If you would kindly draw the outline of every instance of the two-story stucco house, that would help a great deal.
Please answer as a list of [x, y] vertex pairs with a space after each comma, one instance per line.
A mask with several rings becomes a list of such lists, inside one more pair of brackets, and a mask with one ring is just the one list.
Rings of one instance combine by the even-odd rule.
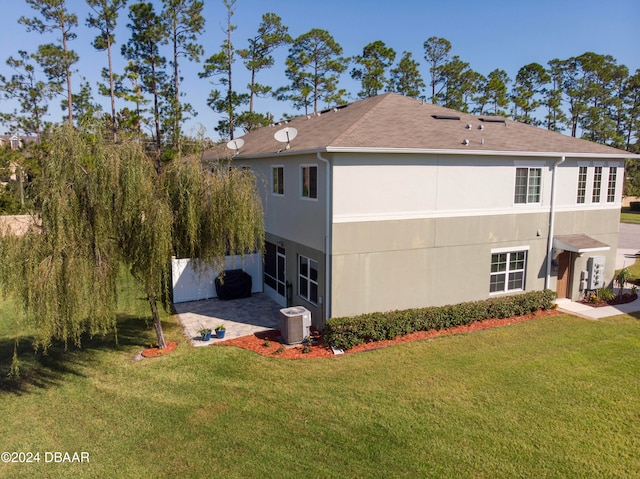
[[587, 290], [612, 281], [620, 211], [625, 158], [633, 156], [623, 151], [500, 118], [465, 114], [390, 93], [248, 133], [239, 150], [213, 150], [205, 154], [205, 161], [233, 155], [233, 164], [249, 168], [259, 176], [265, 212], [266, 244], [264, 262], [264, 289], [281, 304], [303, 305], [312, 312], [313, 324], [321, 328], [327, 318], [371, 312], [464, 302], [522, 291], [552, 289], [561, 297], [577, 299]]

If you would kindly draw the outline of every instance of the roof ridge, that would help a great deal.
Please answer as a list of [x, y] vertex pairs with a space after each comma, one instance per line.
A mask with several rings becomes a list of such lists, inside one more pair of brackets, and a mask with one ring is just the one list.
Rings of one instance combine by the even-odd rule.
[[[391, 95], [393, 95], [393, 92], [388, 92], [381, 95], [377, 95], [373, 97], [370, 97], [364, 100], [358, 100], [360, 101], [371, 100], [372, 105], [369, 107], [368, 111], [359, 117], [352, 123], [350, 127], [339, 133], [327, 146], [331, 146], [331, 143], [337, 143], [342, 137], [347, 135], [351, 132], [355, 130], [358, 126], [361, 123], [371, 116], [378, 105]], [[359, 103], [357, 101], [352, 103]]]

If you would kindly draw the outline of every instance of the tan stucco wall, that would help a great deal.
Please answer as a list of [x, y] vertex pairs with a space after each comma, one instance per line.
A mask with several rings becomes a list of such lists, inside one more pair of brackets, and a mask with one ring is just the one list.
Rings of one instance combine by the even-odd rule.
[[0, 216], [0, 234], [7, 232], [16, 235], [24, 235], [32, 226], [36, 226], [36, 221], [32, 215], [9, 215], [7, 216]]
[[[529, 247], [525, 290], [541, 290], [545, 284], [549, 213], [526, 214], [351, 223], [333, 224], [332, 288], [332, 316], [346, 316], [368, 312], [449, 304], [489, 298], [489, 284], [491, 249]], [[618, 211], [613, 209], [558, 214], [556, 218], [556, 234], [585, 233], [610, 245], [612, 250], [603, 254], [607, 257], [606, 271], [607, 277], [612, 277], [617, 243]], [[573, 295], [579, 296], [579, 274], [575, 274], [571, 286]], [[586, 268], [586, 253], [576, 261], [576, 271]], [[548, 287], [555, 290], [555, 276]]]

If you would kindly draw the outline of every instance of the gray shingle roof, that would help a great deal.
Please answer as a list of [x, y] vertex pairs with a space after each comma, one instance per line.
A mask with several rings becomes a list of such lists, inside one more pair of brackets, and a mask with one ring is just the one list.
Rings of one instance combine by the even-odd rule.
[[[279, 154], [314, 151], [329, 151], [337, 149], [374, 150], [378, 149], [429, 150], [448, 152], [475, 152], [479, 154], [489, 154], [493, 152], [546, 153], [586, 156], [633, 157], [631, 153], [509, 120], [463, 113], [392, 93], [388, 93], [362, 100], [316, 115], [298, 117], [281, 124], [263, 128], [242, 136], [245, 142], [238, 155], [237, 159], [273, 155], [285, 146], [274, 139], [274, 133], [285, 126], [297, 128], [297, 136], [291, 143], [290, 148]], [[205, 159], [230, 156], [232, 152], [222, 145], [205, 153]]]

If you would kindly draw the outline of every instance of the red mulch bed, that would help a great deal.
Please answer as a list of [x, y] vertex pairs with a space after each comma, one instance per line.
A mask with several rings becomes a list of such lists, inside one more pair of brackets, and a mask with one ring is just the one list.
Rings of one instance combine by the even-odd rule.
[[[322, 336], [316, 331], [312, 331], [313, 344], [308, 352], [304, 353], [304, 345], [292, 347], [286, 347], [278, 341], [280, 334], [280, 330], [271, 330], [226, 341], [219, 344], [221, 346], [235, 346], [253, 351], [264, 356], [289, 359], [322, 358], [335, 356], [330, 348], [322, 343]], [[394, 339], [361, 344], [345, 351], [345, 355], [391, 346], [397, 344], [423, 340], [446, 335], [465, 333], [509, 325], [544, 317], [560, 314], [557, 310], [545, 310], [526, 315], [502, 319], [490, 319], [479, 321], [467, 326], [460, 326], [444, 330], [421, 331], [398, 337]]]
[[146, 349], [142, 351], [141, 355], [146, 358], [150, 358], [162, 356], [170, 353], [174, 351], [177, 346], [177, 342], [173, 341], [166, 341], [166, 348], [162, 349], [155, 347]]
[[612, 306], [616, 305], [629, 303], [634, 301], [638, 298], [638, 294], [624, 293], [621, 298], [615, 298], [609, 301], [599, 300], [597, 302], [593, 302], [586, 300], [582, 300], [581, 303], [591, 306], [595, 307], [599, 307]]

